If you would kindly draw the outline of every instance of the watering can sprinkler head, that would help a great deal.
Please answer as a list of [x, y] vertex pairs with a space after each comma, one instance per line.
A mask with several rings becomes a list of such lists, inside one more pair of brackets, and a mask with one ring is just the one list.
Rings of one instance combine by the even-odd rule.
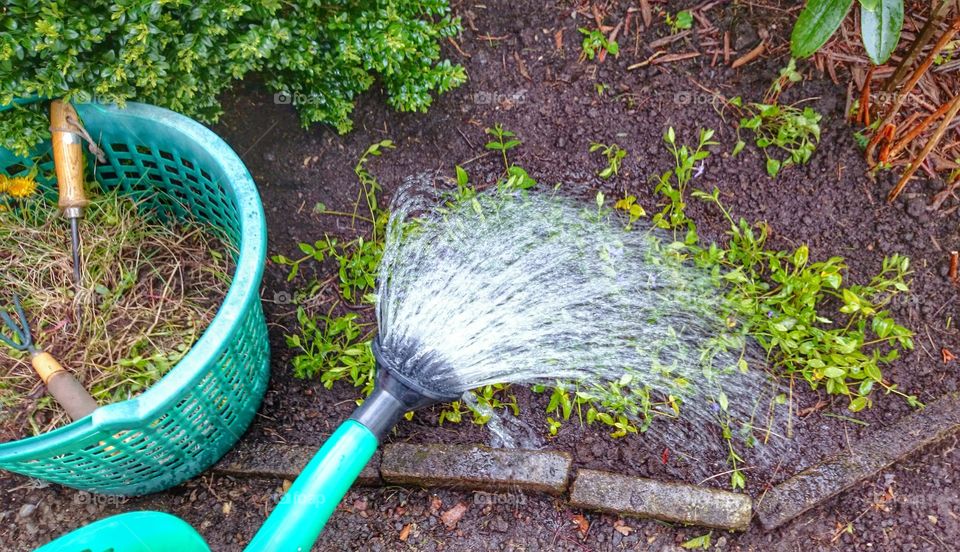
[[[459, 394], [444, 393], [428, 389], [401, 371], [398, 364], [406, 365], [417, 361], [406, 358], [401, 362], [396, 359], [391, 359], [382, 351], [379, 337], [374, 339], [371, 346], [376, 363], [376, 378], [374, 391], [352, 415], [351, 419], [364, 425], [382, 442], [392, 429], [400, 420], [405, 413], [445, 402], [459, 399]], [[429, 364], [431, 369], [437, 370], [436, 361], [432, 359], [421, 359], [421, 363], [425, 365]]]

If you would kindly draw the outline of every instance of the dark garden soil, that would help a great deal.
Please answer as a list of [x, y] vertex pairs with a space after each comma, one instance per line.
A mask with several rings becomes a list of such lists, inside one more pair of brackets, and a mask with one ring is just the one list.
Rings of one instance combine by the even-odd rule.
[[[650, 212], [656, 203], [648, 178], [672, 163], [661, 137], [671, 125], [685, 143], [695, 142], [699, 127], [716, 128], [719, 145], [692, 186], [708, 190], [715, 186], [734, 215], [771, 225], [771, 247], [791, 248], [806, 242], [814, 261], [843, 255], [850, 266], [848, 278], [859, 283], [878, 271], [884, 254], [908, 254], [914, 270], [911, 295], [893, 306], [894, 316], [916, 333], [917, 349], [884, 370], [886, 378], [927, 402], [959, 387], [960, 364], [942, 362], [941, 347], [960, 352], [956, 315], [958, 289], [947, 280], [948, 251], [960, 248], [960, 215], [925, 210], [936, 184], [917, 180], [893, 206], [882, 201], [896, 179], [886, 174], [871, 182], [844, 116], [847, 88], [817, 74], [790, 89], [784, 101], [805, 100], [824, 115], [822, 144], [808, 166], [788, 169], [775, 181], [765, 175], [763, 156], [750, 146], [738, 157], [727, 155], [737, 140], [731, 117], [724, 121], [700, 86], [758, 100], [786, 59], [763, 58], [735, 71], [708, 57], [626, 70], [653, 53], [644, 44], [669, 32], [662, 23], [622, 39], [620, 59], [579, 63], [579, 26], [592, 25], [565, 3], [499, 2], [455, 7], [464, 20], [463, 55], [447, 44], [446, 53], [466, 67], [471, 79], [465, 86], [438, 99], [428, 114], [397, 114], [375, 92], [362, 97], [356, 111], [356, 130], [342, 137], [325, 128], [301, 129], [293, 107], [278, 104], [256, 81], [242, 82], [224, 101], [226, 116], [215, 128], [241, 155], [260, 187], [267, 215], [270, 254], [298, 255], [297, 243], [331, 234], [354, 235], [348, 220], [312, 214], [317, 201], [335, 210], [351, 211], [358, 191], [353, 166], [369, 144], [389, 137], [398, 147], [369, 165], [389, 194], [408, 176], [427, 173], [442, 181], [462, 164], [475, 183], [494, 183], [502, 169], [501, 159], [484, 151], [484, 128], [500, 122], [524, 141], [512, 158], [540, 182], [589, 201], [601, 190], [610, 199], [633, 193]], [[323, 534], [318, 549], [669, 550], [707, 530], [629, 519], [572, 510], [557, 499], [510, 494], [506, 504], [486, 505], [465, 492], [384, 488], [352, 491]], [[773, 532], [766, 533], [756, 524], [743, 535], [713, 531], [713, 543], [733, 550], [926, 550], [951, 549], [960, 536], [960, 456], [952, 441], [925, 452]], [[139, 509], [167, 510], [191, 522], [216, 549], [237, 550], [250, 539], [281, 490], [281, 481], [239, 480], [206, 475], [168, 491], [146, 498], [98, 501], [59, 486], [38, 487], [26, 478], [0, 474], [0, 541], [5, 549], [25, 549], [108, 514]], [[318, 445], [351, 411], [358, 392], [344, 383], [327, 392], [317, 381], [294, 380], [284, 334], [296, 331], [289, 296], [302, 281], [286, 282], [286, 268], [268, 263], [263, 291], [273, 350], [273, 374], [264, 404], [246, 440]], [[793, 390], [797, 408], [811, 412], [795, 422], [792, 445], [779, 452], [776, 461], [747, 470], [752, 496], [845, 446], [863, 433], [897, 420], [912, 409], [896, 396], [877, 396], [874, 408], [855, 415], [865, 426], [830, 416], [850, 414], [842, 402], [798, 383]], [[644, 436], [612, 439], [600, 428], [583, 428], [573, 420], [543, 446], [573, 453], [576, 466], [696, 483], [728, 469], [721, 456], [683, 460], [680, 451], [664, 451]], [[792, 21], [783, 8], [721, 3], [704, 13], [716, 27], [731, 31], [734, 47], [741, 55], [756, 45], [761, 29], [782, 43]], [[490, 441], [488, 430], [471, 424], [437, 426], [437, 410], [400, 424], [393, 441], [469, 443]], [[604, 163], [587, 149], [594, 142], [617, 143], [629, 150], [619, 177], [604, 182], [595, 176]], [[544, 397], [515, 388], [523, 419], [545, 436]], [[719, 212], [694, 202], [689, 210], [707, 239], [722, 240], [725, 224]], [[438, 516], [461, 501], [470, 507], [455, 529], [447, 529]], [[696, 50], [699, 38], [696, 33], [667, 47], [672, 54]], [[724, 487], [730, 478], [722, 474], [703, 483]], [[626, 8], [621, 6], [607, 19], [615, 25]], [[582, 513], [589, 528], [574, 523]], [[554, 40], [562, 29], [562, 49]], [[597, 84], [609, 86], [601, 96]]]

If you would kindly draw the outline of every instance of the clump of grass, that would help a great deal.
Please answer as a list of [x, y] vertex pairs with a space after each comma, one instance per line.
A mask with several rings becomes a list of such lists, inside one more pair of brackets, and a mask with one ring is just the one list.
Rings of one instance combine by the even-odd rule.
[[[53, 354], [79, 379], [101, 405], [131, 398], [155, 383], [183, 357], [214, 317], [229, 287], [232, 258], [225, 244], [197, 225], [167, 226], [155, 219], [142, 205], [115, 193], [95, 193], [81, 226], [83, 277], [79, 287], [73, 283], [68, 223], [59, 216], [55, 206], [37, 195], [0, 215], [1, 309], [14, 293], [21, 297], [38, 345]], [[0, 441], [42, 433], [69, 422], [64, 412], [45, 392], [42, 383], [30, 365], [28, 355], [0, 347]]]

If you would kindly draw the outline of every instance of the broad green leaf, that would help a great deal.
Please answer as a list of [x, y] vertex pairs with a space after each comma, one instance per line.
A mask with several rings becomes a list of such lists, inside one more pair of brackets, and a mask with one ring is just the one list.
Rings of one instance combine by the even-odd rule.
[[781, 163], [779, 160], [772, 158], [768, 158], [766, 166], [769, 177], [776, 177], [779, 172], [781, 167]]
[[873, 0], [873, 9], [868, 8], [868, 2], [861, 0], [861, 31], [863, 43], [870, 60], [877, 65], [885, 63], [888, 59], [898, 44], [903, 23], [904, 11], [903, 0]]
[[846, 373], [843, 369], [836, 367], [831, 366], [824, 370], [824, 376], [828, 378], [837, 378], [842, 376]]
[[747, 144], [742, 140], [738, 140], [731, 154], [731, 156], [735, 156], [741, 152], [745, 146]]
[[724, 412], [728, 410], [729, 403], [727, 395], [722, 391], [717, 395], [717, 400], [720, 407]]
[[869, 399], [866, 397], [859, 397], [850, 402], [848, 409], [852, 412], [858, 412], [862, 410], [869, 405]]
[[681, 544], [681, 547], [685, 549], [700, 549], [705, 550], [709, 549], [711, 542], [711, 538], [712, 532], [688, 540]]
[[852, 6], [853, 0], [810, 0], [801, 12], [794, 26], [791, 37], [791, 52], [794, 57], [801, 58], [809, 57], [825, 44], [839, 27]]

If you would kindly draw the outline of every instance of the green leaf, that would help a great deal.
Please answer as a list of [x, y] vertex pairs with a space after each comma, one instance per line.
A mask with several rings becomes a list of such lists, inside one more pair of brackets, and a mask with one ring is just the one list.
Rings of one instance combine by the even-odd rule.
[[766, 169], [770, 177], [776, 177], [780, 170], [782, 165], [780, 161], [774, 158], [767, 158]]
[[863, 43], [870, 60], [877, 65], [885, 63], [889, 58], [899, 42], [903, 22], [904, 12], [903, 0], [872, 0], [873, 5], [871, 9], [865, 0], [861, 0], [861, 31]]
[[727, 395], [722, 391], [717, 395], [717, 400], [720, 407], [723, 411], [727, 411], [729, 403]]
[[712, 533], [708, 533], [688, 540], [681, 544], [681, 547], [685, 549], [700, 549], [705, 550], [709, 549], [711, 542], [711, 537]]
[[463, 186], [467, 186], [469, 179], [467, 172], [459, 165], [455, 166], [456, 173], [456, 177], [458, 185]]
[[809, 254], [808, 246], [802, 245], [795, 251], [794, 256], [793, 262], [795, 266], [800, 267], [804, 266], [807, 262]]
[[843, 376], [847, 373], [841, 368], [832, 366], [824, 369], [824, 376], [828, 378], [838, 378]]
[[853, 412], [858, 412], [862, 410], [869, 405], [869, 398], [865, 397], [858, 397], [849, 403], [848, 409]]
[[738, 489], [744, 489], [746, 481], [745, 476], [739, 470], [735, 470], [731, 475], [731, 488], [735, 490]]
[[689, 29], [692, 27], [693, 19], [692, 12], [688, 10], [684, 10], [677, 13], [676, 18], [676, 27], [679, 29]]
[[809, 57], [825, 44], [839, 27], [852, 6], [853, 0], [810, 0], [800, 14], [794, 26], [791, 36], [791, 52], [794, 57], [801, 58]]
[[735, 156], [741, 152], [744, 148], [746, 144], [743, 140], [738, 140], [738, 141], [732, 151], [731, 156]]

